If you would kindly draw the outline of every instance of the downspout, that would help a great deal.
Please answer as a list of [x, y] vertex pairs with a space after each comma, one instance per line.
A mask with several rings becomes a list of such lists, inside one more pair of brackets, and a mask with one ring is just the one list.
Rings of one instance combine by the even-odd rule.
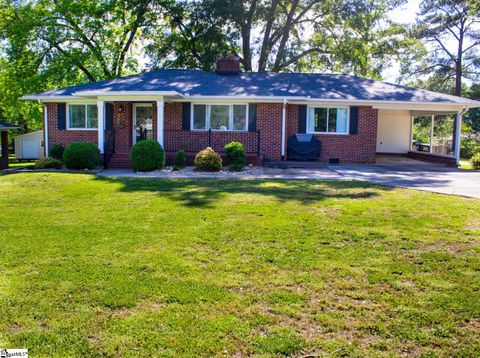
[[49, 152], [48, 154], [49, 147], [48, 144], [48, 108], [47, 104], [43, 104], [43, 102], [40, 98], [37, 102], [41, 105], [43, 105], [44, 111], [44, 156], [47, 157], [48, 157]]
[[282, 116], [282, 132], [281, 151], [281, 157], [282, 161], [285, 160], [285, 145], [286, 125], [286, 114], [287, 104], [287, 100], [286, 97], [283, 101]]
[[454, 148], [455, 148], [454, 154], [457, 166], [460, 165], [460, 155], [461, 135], [461, 129], [462, 117], [468, 110], [468, 108], [463, 108], [462, 110], [457, 113], [457, 115], [455, 123], [455, 133], [454, 142], [455, 144]]

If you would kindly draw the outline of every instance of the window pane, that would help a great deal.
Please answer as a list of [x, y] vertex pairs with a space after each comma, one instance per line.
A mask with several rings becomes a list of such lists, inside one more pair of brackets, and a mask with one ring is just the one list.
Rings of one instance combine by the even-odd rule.
[[327, 130], [327, 112], [328, 112], [327, 108], [315, 108], [314, 111], [314, 132], [326, 132]]
[[69, 127], [72, 128], [85, 128], [85, 105], [69, 105]]
[[328, 111], [328, 132], [336, 132], [337, 118], [337, 109], [335, 108], [329, 108]]
[[206, 105], [194, 105], [193, 125], [193, 129], [206, 129]]
[[348, 110], [345, 108], [340, 108], [336, 109], [336, 132], [341, 133], [347, 133], [348, 114]]
[[87, 108], [87, 128], [98, 128], [98, 107], [95, 105], [88, 105]]
[[247, 121], [246, 117], [247, 107], [244, 105], [234, 105], [233, 108], [233, 124], [234, 130], [246, 130], [247, 128]]
[[222, 130], [226, 130], [228, 129], [229, 119], [229, 106], [227, 105], [213, 105], [209, 108], [211, 108], [210, 115], [210, 128], [213, 129]]

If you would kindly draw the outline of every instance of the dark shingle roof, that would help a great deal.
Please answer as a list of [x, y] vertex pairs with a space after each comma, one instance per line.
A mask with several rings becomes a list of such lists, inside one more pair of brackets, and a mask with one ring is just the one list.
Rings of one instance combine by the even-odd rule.
[[196, 96], [206, 96], [271, 97], [309, 97], [317, 99], [330, 100], [392, 101], [470, 104], [480, 104], [469, 99], [372, 80], [354, 76], [333, 74], [281, 73], [241, 73], [237, 75], [222, 75], [210, 72], [191, 70], [160, 70], [111, 80], [69, 87], [35, 94], [42, 97], [71, 95], [76, 92], [85, 91], [176, 91], [183, 95]]

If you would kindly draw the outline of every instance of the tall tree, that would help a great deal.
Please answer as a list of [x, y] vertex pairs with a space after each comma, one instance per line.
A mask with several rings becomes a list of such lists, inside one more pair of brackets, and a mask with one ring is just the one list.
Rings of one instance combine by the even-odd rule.
[[448, 85], [453, 80], [454, 84], [453, 95], [462, 96], [462, 80], [466, 78], [473, 80], [478, 80], [480, 75], [480, 62], [479, 58], [480, 34], [479, 26], [480, 22], [480, 14], [477, 1], [473, 0], [424, 0], [421, 5], [414, 32], [415, 36], [424, 42], [428, 51], [405, 65], [402, 73], [412, 75], [433, 75], [438, 82], [436, 86], [442, 88], [442, 84]]
[[187, 1], [167, 3], [168, 22], [171, 28], [164, 32], [156, 32], [149, 47], [149, 54], [154, 60], [154, 67], [173, 66], [212, 69], [215, 57], [227, 51], [235, 53], [239, 58], [245, 71], [333, 70], [377, 77], [390, 58], [397, 55], [402, 43], [402, 28], [386, 20], [386, 15], [389, 10], [403, 2], [403, 0], [348, 0], [340, 2], [332, 0], [225, 0]]

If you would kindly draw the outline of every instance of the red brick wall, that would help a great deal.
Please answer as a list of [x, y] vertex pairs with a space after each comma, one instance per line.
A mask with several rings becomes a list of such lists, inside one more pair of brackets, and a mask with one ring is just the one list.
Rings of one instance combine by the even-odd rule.
[[[327, 163], [330, 158], [339, 158], [341, 163], [373, 163], [375, 159], [377, 123], [378, 111], [370, 107], [359, 107], [359, 114], [358, 133], [354, 135], [315, 135], [322, 143], [321, 156], [320, 160]], [[197, 152], [208, 145], [208, 132], [182, 131], [182, 103], [174, 102], [167, 102], [165, 106], [164, 142], [166, 151], [174, 151], [181, 148], [188, 152]], [[258, 103], [257, 108], [257, 129], [260, 133], [260, 153], [266, 160], [281, 160], [282, 103]], [[116, 131], [116, 153], [128, 153], [132, 144], [132, 124], [133, 102], [114, 102], [114, 127]], [[49, 115], [49, 146], [57, 143], [65, 145], [75, 141], [87, 141], [97, 144], [97, 131], [57, 130], [57, 104], [47, 104]], [[257, 153], [257, 132], [212, 132], [212, 145], [216, 151], [222, 151], [223, 146], [233, 140], [241, 141], [249, 153]], [[287, 105], [286, 139], [297, 132], [298, 126], [298, 105]], [[156, 103], [153, 102], [153, 135], [156, 140]], [[119, 112], [120, 105], [124, 109]]]
[[[48, 119], [48, 142], [49, 149], [52, 145], [57, 144], [61, 144], [65, 146], [73, 142], [90, 142], [96, 145], [98, 144], [98, 132], [96, 129], [92, 130], [58, 130], [57, 125], [57, 103], [47, 103]], [[45, 151], [48, 153], [48, 150]]]
[[[368, 107], [360, 107], [359, 112], [358, 131], [356, 135], [334, 135], [328, 134], [316, 135], [315, 137], [321, 141], [321, 154], [320, 161], [324, 162], [328, 162], [330, 158], [336, 158], [340, 159], [340, 163], [375, 163], [377, 127], [378, 110]], [[298, 129], [298, 105], [288, 105], [287, 112], [287, 139], [292, 135], [296, 134]]]
[[281, 160], [282, 122], [283, 105], [280, 103], [259, 103], [257, 106], [257, 128], [260, 132], [260, 150], [265, 160]]

